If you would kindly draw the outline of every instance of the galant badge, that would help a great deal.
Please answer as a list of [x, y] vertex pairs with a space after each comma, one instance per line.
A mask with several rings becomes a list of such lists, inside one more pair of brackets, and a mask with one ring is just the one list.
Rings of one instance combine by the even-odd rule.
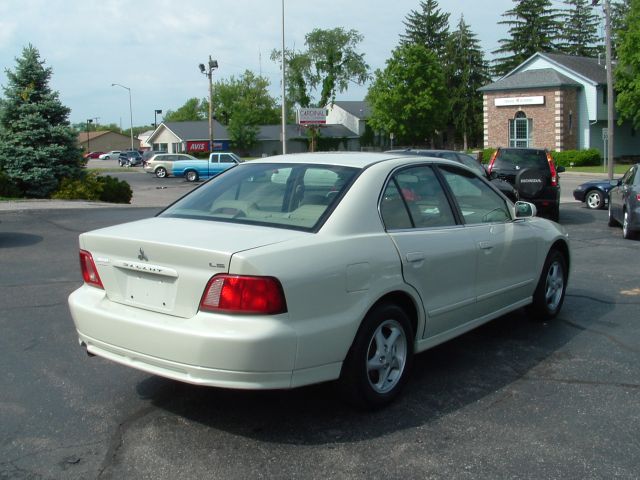
[[148, 261], [148, 257], [146, 256], [144, 251], [143, 248], [140, 248], [139, 251], [138, 259], [142, 261]]

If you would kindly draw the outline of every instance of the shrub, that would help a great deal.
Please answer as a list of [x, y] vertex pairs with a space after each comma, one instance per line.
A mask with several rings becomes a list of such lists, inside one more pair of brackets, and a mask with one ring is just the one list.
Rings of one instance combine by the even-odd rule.
[[597, 149], [588, 149], [586, 150], [568, 150], [560, 152], [553, 151], [551, 153], [556, 165], [567, 167], [573, 166], [577, 167], [588, 166], [597, 166], [602, 164], [600, 153]]
[[132, 196], [132, 191], [129, 184], [126, 182], [110, 176], [100, 176], [95, 172], [88, 172], [80, 179], [64, 179], [61, 183], [60, 188], [52, 196], [52, 198], [59, 199], [74, 199], [96, 201], [101, 201], [113, 203], [130, 203]]
[[17, 197], [21, 196], [21, 191], [16, 186], [3, 171], [0, 171], [0, 197]]
[[130, 203], [132, 196], [132, 190], [127, 182], [123, 180], [118, 180], [117, 178], [109, 176], [102, 177], [98, 177], [98, 181], [102, 186], [102, 190], [100, 196], [100, 200], [112, 203]]
[[482, 163], [487, 165], [490, 161], [493, 154], [496, 150], [495, 148], [487, 148], [482, 150]]

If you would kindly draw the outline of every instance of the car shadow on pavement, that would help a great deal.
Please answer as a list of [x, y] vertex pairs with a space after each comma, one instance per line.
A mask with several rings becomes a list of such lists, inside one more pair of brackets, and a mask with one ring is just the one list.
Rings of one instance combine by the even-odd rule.
[[[159, 409], [156, 427], [162, 429], [169, 423], [175, 430], [176, 422], [167, 422], [166, 417], [176, 416], [215, 429], [265, 442], [305, 445], [357, 442], [432, 423], [440, 417], [463, 409], [477, 402], [485, 402], [488, 408], [509, 392], [518, 382], [537, 381], [567, 355], [558, 353], [580, 331], [560, 317], [549, 323], [531, 321], [523, 309], [489, 323], [460, 337], [416, 356], [409, 381], [400, 397], [385, 409], [368, 413], [357, 410], [342, 402], [337, 382], [284, 391], [245, 391], [193, 386], [151, 376], [137, 385], [138, 393]], [[595, 321], [610, 310], [611, 305], [601, 304], [599, 308], [591, 309], [590, 315]], [[166, 431], [167, 437], [173, 437], [177, 433]], [[532, 371], [536, 371], [533, 379], [528, 378]]]
[[573, 206], [570, 209], [561, 207], [560, 220], [560, 224], [565, 225], [579, 225], [592, 223], [597, 216], [602, 211], [591, 210], [583, 206]]
[[14, 232], [0, 232], [0, 248], [13, 248], [26, 247], [34, 245], [41, 242], [44, 238], [42, 236], [24, 233]]

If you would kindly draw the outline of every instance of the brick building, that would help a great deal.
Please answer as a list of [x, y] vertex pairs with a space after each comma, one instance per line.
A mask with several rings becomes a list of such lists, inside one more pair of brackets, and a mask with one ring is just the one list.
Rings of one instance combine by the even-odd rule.
[[[596, 148], [604, 153], [603, 129], [607, 128], [606, 81], [606, 69], [602, 60], [557, 54], [537, 53], [502, 78], [479, 89], [483, 93], [484, 111], [484, 148], [504, 146], [542, 148], [559, 151], [574, 149]], [[615, 156], [640, 155], [640, 138], [630, 124], [616, 125], [615, 140]]]

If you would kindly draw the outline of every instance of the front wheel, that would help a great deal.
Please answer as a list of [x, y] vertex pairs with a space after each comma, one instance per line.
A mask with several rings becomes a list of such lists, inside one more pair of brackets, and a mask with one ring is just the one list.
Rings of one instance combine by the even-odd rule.
[[557, 315], [561, 308], [564, 300], [566, 289], [568, 276], [567, 261], [563, 254], [556, 250], [552, 250], [547, 257], [540, 278], [533, 296], [533, 301], [529, 308], [529, 310], [535, 320], [545, 321], [553, 319]]
[[370, 409], [379, 408], [388, 404], [396, 397], [406, 382], [413, 355], [413, 334], [410, 321], [405, 311], [396, 305], [384, 303], [371, 310], [364, 319], [343, 365], [340, 380], [344, 392], [350, 402], [359, 407]]
[[596, 190], [592, 190], [587, 193], [585, 200], [586, 207], [592, 209], [602, 209], [604, 206], [604, 196], [600, 191]]
[[630, 225], [629, 224], [630, 220], [629, 218], [629, 214], [627, 210], [624, 210], [622, 230], [624, 239], [635, 239], [635, 235], [636, 235], [634, 231], [630, 229]]
[[197, 172], [193, 170], [188, 170], [190, 171], [185, 172], [185, 177], [188, 182], [193, 182], [197, 181], [199, 177]]

